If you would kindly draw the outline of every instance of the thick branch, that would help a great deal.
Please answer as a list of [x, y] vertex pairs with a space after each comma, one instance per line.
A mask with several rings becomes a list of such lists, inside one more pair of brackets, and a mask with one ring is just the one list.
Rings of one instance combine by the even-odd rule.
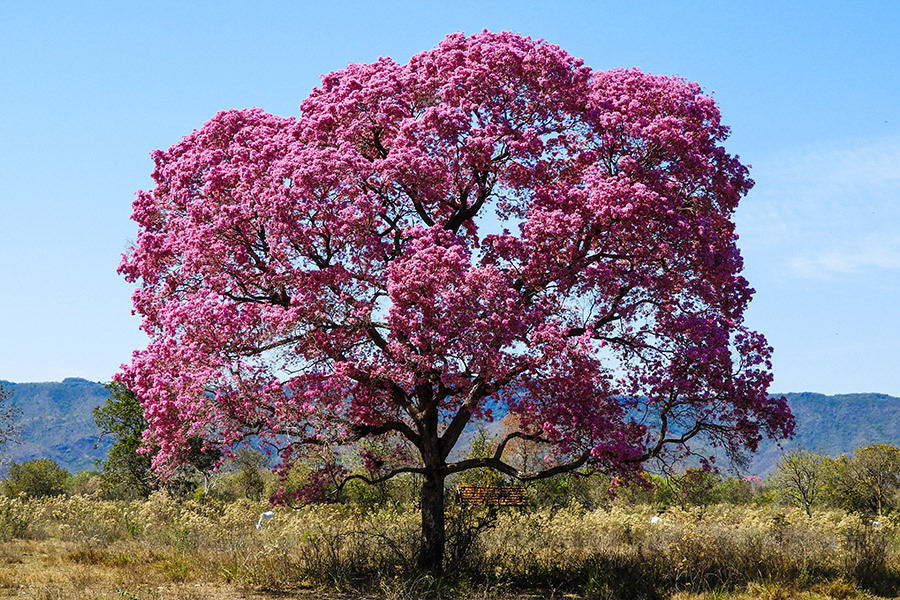
[[573, 461], [534, 473], [523, 473], [507, 463], [494, 457], [490, 458], [484, 458], [468, 459], [448, 465], [446, 469], [448, 474], [479, 468], [490, 468], [524, 482], [535, 481], [549, 478], [564, 473], [571, 472], [586, 464], [590, 457], [590, 452], [586, 451]]
[[401, 421], [389, 421], [379, 425], [359, 425], [353, 426], [354, 437], [348, 441], [355, 441], [364, 437], [381, 435], [393, 431], [401, 434], [416, 446], [419, 446], [421, 442], [420, 436], [409, 426]]
[[442, 458], [446, 459], [452, 449], [456, 444], [466, 425], [469, 421], [475, 408], [479, 402], [485, 397], [486, 387], [484, 380], [479, 377], [476, 380], [467, 397], [460, 408], [454, 416], [444, 433], [440, 438], [441, 452]]
[[509, 433], [498, 445], [494, 455], [494, 459], [501, 460], [507, 444], [513, 439], [520, 438], [530, 441], [541, 443], [551, 443], [550, 440], [541, 437], [537, 434], [530, 434], [520, 431]]
[[677, 444], [683, 444], [689, 441], [705, 430], [727, 430], [727, 426], [719, 426], [706, 422], [702, 419], [698, 419], [692, 426], [692, 427], [682, 434], [674, 437], [669, 437], [668, 414], [672, 407], [672, 404], [664, 408], [660, 415], [661, 424], [657, 440], [653, 447], [645, 452], [638, 460], [642, 462], [649, 459], [658, 457], [666, 445]]
[[381, 476], [375, 477], [370, 477], [360, 474], [353, 474], [346, 477], [338, 484], [337, 493], [339, 495], [345, 485], [350, 481], [355, 479], [360, 480], [370, 485], [374, 485], [385, 482], [394, 477], [405, 473], [424, 474], [427, 469], [419, 467], [400, 467], [389, 472]]
[[493, 190], [493, 184], [488, 184], [488, 176], [487, 172], [483, 172], [474, 176], [479, 184], [479, 192], [471, 206], [466, 206], [467, 195], [460, 195], [460, 203], [458, 209], [455, 213], [447, 222], [444, 226], [444, 228], [455, 233], [459, 230], [463, 223], [475, 216], [483, 206]]
[[[621, 319], [621, 304], [625, 297], [634, 287], [633, 285], [626, 285], [621, 287], [619, 291], [611, 303], [608, 313], [604, 316], [595, 320], [591, 325], [596, 332], [606, 325]], [[583, 335], [586, 331], [586, 327], [574, 327], [569, 329], [568, 336], [573, 337]]]

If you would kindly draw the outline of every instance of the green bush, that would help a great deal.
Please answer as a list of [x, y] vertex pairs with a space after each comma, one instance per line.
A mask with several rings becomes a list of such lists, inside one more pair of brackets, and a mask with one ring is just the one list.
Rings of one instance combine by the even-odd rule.
[[11, 463], [7, 478], [0, 482], [0, 489], [5, 496], [12, 497], [22, 496], [31, 497], [58, 496], [65, 492], [70, 475], [67, 471], [59, 467], [56, 462], [50, 459], [45, 458], [28, 461], [21, 464]]
[[70, 476], [66, 484], [66, 493], [69, 495], [93, 495], [99, 492], [101, 488], [101, 476], [99, 472], [95, 471], [80, 471]]

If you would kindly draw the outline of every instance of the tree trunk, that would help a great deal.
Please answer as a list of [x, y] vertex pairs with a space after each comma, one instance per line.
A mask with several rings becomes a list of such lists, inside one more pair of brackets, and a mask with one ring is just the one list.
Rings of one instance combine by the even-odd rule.
[[445, 522], [444, 485], [446, 474], [431, 472], [424, 476], [420, 498], [422, 520], [421, 543], [420, 552], [418, 561], [420, 570], [438, 578], [442, 573], [445, 539]]

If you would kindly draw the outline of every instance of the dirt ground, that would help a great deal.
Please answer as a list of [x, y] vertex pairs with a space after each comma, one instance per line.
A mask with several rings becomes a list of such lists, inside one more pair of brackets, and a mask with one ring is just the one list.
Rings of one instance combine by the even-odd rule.
[[73, 545], [57, 541], [13, 540], [0, 543], [0, 599], [10, 598], [34, 600], [285, 600], [348, 600], [359, 596], [337, 594], [313, 589], [299, 589], [286, 593], [247, 589], [223, 583], [187, 580], [179, 582], [172, 580], [171, 572], [162, 572], [158, 565], [142, 564], [94, 564]]
[[[328, 590], [300, 588], [288, 591], [259, 590], [225, 583], [221, 581], [203, 581], [190, 574], [185, 574], [184, 581], [172, 581], [178, 578], [174, 566], [162, 564], [111, 564], [86, 554], [82, 547], [57, 540], [13, 540], [0, 543], [0, 599], [43, 600], [413, 600], [418, 595], [407, 590], [385, 590], [383, 594], [365, 595]], [[491, 594], [489, 600], [535, 600], [552, 597], [561, 600], [567, 597], [558, 593], [551, 596], [526, 594], [499, 596]]]

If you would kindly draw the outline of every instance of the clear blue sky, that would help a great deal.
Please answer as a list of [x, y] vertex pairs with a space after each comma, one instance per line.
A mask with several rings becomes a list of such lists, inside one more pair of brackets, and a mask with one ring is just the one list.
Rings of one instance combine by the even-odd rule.
[[257, 106], [278, 115], [293, 115], [321, 74], [385, 55], [401, 61], [438, 43], [447, 32], [508, 29], [558, 44], [596, 69], [637, 66], [648, 72], [680, 75], [713, 92], [733, 133], [727, 147], [751, 165], [757, 185], [736, 214], [747, 276], [758, 291], [747, 320], [775, 345], [775, 391], [880, 392], [900, 396], [900, 13], [900, 2], [605, 2], [338, 2], [35, 2], [0, 2], [0, 378], [16, 382], [58, 380], [71, 375], [106, 382], [145, 340], [130, 312], [130, 287], [114, 271], [137, 228], [128, 218], [135, 190], [150, 187], [151, 149], [168, 147], [222, 109]]

